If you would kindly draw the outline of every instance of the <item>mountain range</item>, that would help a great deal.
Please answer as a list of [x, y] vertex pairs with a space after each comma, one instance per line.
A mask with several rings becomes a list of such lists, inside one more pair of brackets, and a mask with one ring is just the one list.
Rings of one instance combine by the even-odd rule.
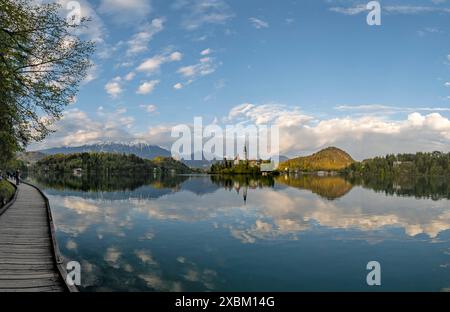
[[148, 159], [153, 159], [156, 157], [171, 157], [170, 151], [155, 145], [151, 145], [142, 143], [132, 144], [110, 143], [106, 143], [102, 144], [84, 145], [76, 147], [64, 147], [52, 148], [38, 151], [46, 155], [63, 154], [83, 153], [88, 152], [103, 152], [107, 153], [128, 154], [133, 154], [141, 158]]
[[[20, 153], [19, 158], [29, 163], [33, 163], [49, 155], [62, 154], [69, 154], [89, 152], [99, 152], [123, 154], [133, 154], [141, 158], [152, 160], [157, 157], [171, 157], [171, 152], [168, 150], [158, 146], [142, 143], [133, 144], [113, 143], [102, 143], [100, 144], [85, 145], [73, 147], [63, 147], [51, 148], [32, 152]], [[181, 162], [190, 167], [195, 168], [209, 168], [213, 162], [205, 159], [201, 160], [193, 160], [194, 158], [192, 154], [191, 160], [182, 160]]]

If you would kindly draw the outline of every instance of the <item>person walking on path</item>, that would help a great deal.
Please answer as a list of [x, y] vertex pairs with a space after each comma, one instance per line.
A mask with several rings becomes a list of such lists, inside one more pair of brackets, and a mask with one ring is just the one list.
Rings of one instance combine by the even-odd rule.
[[16, 185], [19, 185], [20, 183], [20, 170], [17, 169], [15, 175], [16, 181]]

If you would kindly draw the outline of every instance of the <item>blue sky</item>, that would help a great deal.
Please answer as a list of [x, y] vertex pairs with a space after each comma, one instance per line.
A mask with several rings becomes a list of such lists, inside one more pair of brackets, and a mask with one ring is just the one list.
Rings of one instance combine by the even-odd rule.
[[[92, 20], [81, 36], [97, 41], [97, 52], [93, 59], [95, 66], [82, 86], [75, 102], [67, 110], [63, 119], [55, 125], [56, 133], [41, 143], [32, 145], [32, 149], [54, 146], [86, 144], [105, 141], [142, 141], [167, 147], [171, 145], [170, 130], [174, 124], [192, 123], [194, 116], [202, 116], [206, 122], [231, 123], [240, 121], [278, 123], [282, 128], [282, 152], [290, 156], [308, 153], [328, 145], [339, 145], [360, 158], [391, 152], [405, 152], [421, 150], [450, 150], [450, 0], [380, 1], [382, 9], [382, 26], [370, 26], [365, 22], [368, 11], [363, 8], [369, 1], [331, 0], [265, 1], [247, 0], [175, 0], [110, 0], [88, 1], [82, 0], [82, 15], [90, 16]], [[64, 7], [68, 1], [60, 0]]]

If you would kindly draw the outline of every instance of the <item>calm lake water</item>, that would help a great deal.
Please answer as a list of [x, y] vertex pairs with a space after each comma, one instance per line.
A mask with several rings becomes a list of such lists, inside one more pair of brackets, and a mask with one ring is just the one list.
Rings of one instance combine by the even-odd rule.
[[[227, 178], [212, 176], [174, 176], [161, 178], [103, 179], [37, 177], [29, 179], [42, 188], [49, 198], [57, 228], [57, 237], [62, 254], [68, 259], [79, 261], [82, 266], [82, 291], [380, 291], [448, 291], [450, 287], [450, 184], [444, 181], [387, 182], [383, 181], [348, 182], [339, 177], [285, 177], [254, 179], [249, 177]], [[382, 273], [382, 287], [369, 287], [366, 282], [367, 263], [373, 260], [380, 262]]]

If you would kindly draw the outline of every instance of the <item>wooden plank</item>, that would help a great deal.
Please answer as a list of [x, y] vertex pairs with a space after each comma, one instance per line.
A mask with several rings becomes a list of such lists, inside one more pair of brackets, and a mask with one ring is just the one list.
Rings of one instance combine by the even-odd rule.
[[20, 248], [16, 246], [11, 247], [7, 248], [0, 246], [0, 255], [9, 253], [16, 254], [21, 254], [30, 255], [34, 254], [38, 255], [41, 254], [48, 255], [49, 251], [49, 246], [39, 248], [33, 247], [35, 248]]
[[48, 229], [44, 228], [30, 228], [21, 230], [17, 230], [12, 228], [7, 227], [9, 228], [1, 228], [0, 231], [0, 235], [3, 234], [7, 234], [12, 232], [16, 234], [29, 235], [39, 234], [40, 233], [47, 234], [49, 233]]
[[52, 267], [48, 266], [50, 267], [39, 269], [33, 269], [29, 268], [25, 269], [26, 268], [20, 268], [16, 267], [8, 270], [4, 270], [0, 269], [0, 276], [14, 275], [15, 276], [23, 276], [37, 274], [55, 274]]
[[38, 228], [32, 228], [26, 227], [22, 229], [14, 229], [14, 227], [11, 227], [7, 226], [9, 227], [0, 228], [0, 232], [6, 234], [9, 232], [7, 231], [13, 231], [15, 232], [24, 234], [31, 233], [31, 234], [43, 232], [41, 233], [49, 233], [49, 231], [48, 229], [44, 227]]
[[54, 262], [53, 257], [49, 255], [37, 255], [33, 256], [27, 255], [18, 255], [14, 254], [14, 255], [7, 256], [3, 255], [0, 255], [0, 263], [10, 262], [25, 263], [29, 263], [30, 261], [35, 262], [43, 262], [47, 261], [50, 262]]
[[30, 271], [47, 270], [53, 270], [54, 268], [54, 264], [52, 263], [50, 264], [0, 264], [0, 272], [5, 271], [21, 271], [26, 272]]
[[[5, 229], [18, 228], [23, 229], [23, 228], [31, 230], [37, 230], [39, 229], [44, 230], [44, 229], [48, 230], [48, 222], [40, 222], [40, 224], [36, 224], [39, 227], [33, 228], [29, 228], [29, 226], [31, 226], [35, 225], [34, 223], [21, 221], [20, 223], [16, 222], [11, 222], [6, 219], [5, 219], [4, 223], [9, 224], [3, 228], [0, 229], [1, 230]], [[29, 217], [24, 217], [24, 219], [27, 219]]]
[[0, 265], [5, 264], [11, 264], [26, 265], [30, 265], [49, 264], [54, 264], [54, 262], [53, 260], [45, 261], [38, 261], [19, 259], [4, 259], [6, 260], [0, 259]]
[[34, 287], [28, 288], [2, 289], [0, 291], [3, 292], [62, 292], [61, 287], [55, 287], [47, 286], [45, 287]]
[[22, 248], [48, 248], [50, 245], [50, 249], [51, 249], [51, 245], [49, 241], [45, 239], [41, 238], [34, 241], [31, 241], [28, 239], [17, 238], [16, 240], [13, 238], [9, 238], [9, 240], [0, 242], [0, 248], [4, 247], [5, 248], [13, 247]]
[[47, 238], [48, 238], [49, 232], [42, 230], [25, 230], [21, 231], [19, 230], [15, 230], [11, 229], [9, 232], [6, 230], [4, 230], [0, 231], [0, 235], [11, 236], [18, 236], [29, 237], [33, 237], [36, 235], [42, 235]]
[[11, 280], [0, 280], [0, 292], [2, 289], [9, 288], [20, 288], [41, 287], [49, 286], [54, 287], [60, 287], [61, 285], [59, 281], [59, 279], [54, 280], [56, 279], [44, 278], [46, 279], [33, 279], [23, 280], [19, 279]]
[[50, 243], [51, 245], [51, 240], [46, 236], [35, 236], [37, 237], [30, 236], [10, 235], [6, 235], [0, 239], [0, 245], [8, 245], [12, 243], [14, 243], [18, 245], [23, 244], [31, 244], [29, 245], [36, 244], [46, 244]]
[[0, 241], [0, 246], [7, 246], [11, 245], [24, 246], [35, 246], [33, 245], [40, 246], [51, 246], [51, 240], [42, 238], [38, 240], [28, 241], [30, 240], [18, 239], [4, 240]]
[[49, 256], [50, 251], [45, 252], [23, 253], [24, 252], [19, 253], [17, 252], [12, 254], [8, 254], [3, 252], [0, 252], [0, 258], [4, 260], [13, 259], [26, 259], [24, 260], [31, 259], [37, 260], [40, 259], [53, 259], [53, 258], [50, 254]]
[[0, 283], [4, 280], [18, 280], [39, 279], [49, 279], [57, 281], [59, 280], [59, 275], [54, 272], [48, 271], [50, 272], [42, 273], [36, 273], [30, 272], [27, 274], [10, 274], [12, 275], [5, 274], [0, 276]]

